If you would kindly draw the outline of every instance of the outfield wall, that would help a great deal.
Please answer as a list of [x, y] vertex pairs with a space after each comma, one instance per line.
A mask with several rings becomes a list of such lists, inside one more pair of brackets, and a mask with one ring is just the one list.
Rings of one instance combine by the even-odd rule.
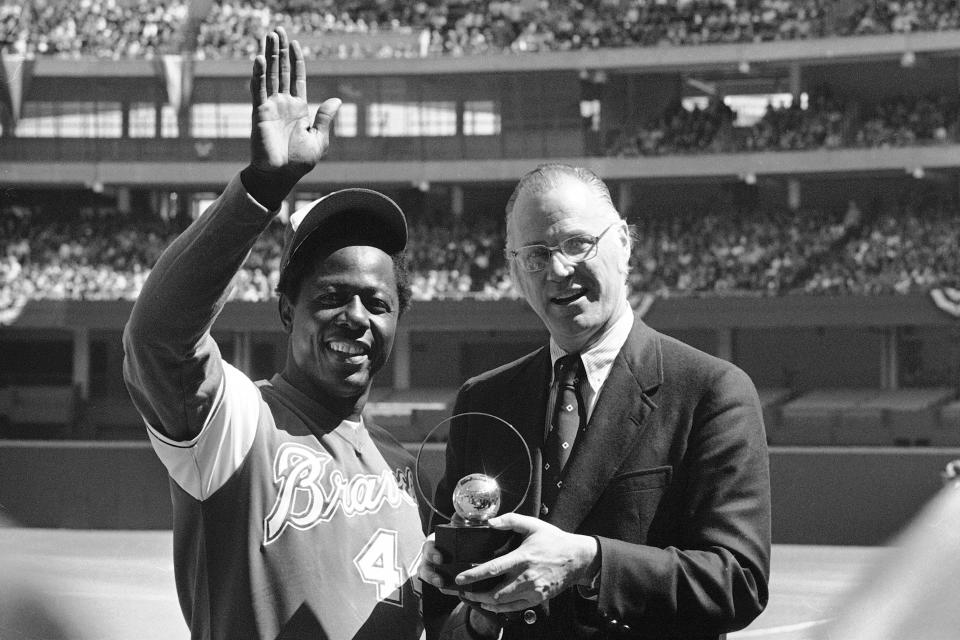
[[[947, 462], [960, 456], [960, 449], [914, 448], [773, 447], [771, 453], [774, 543], [784, 544], [876, 545], [884, 542], [900, 529], [940, 487], [939, 473]], [[0, 441], [0, 509], [24, 525], [40, 527], [101, 529], [162, 529], [170, 527], [169, 488], [164, 470], [147, 442], [72, 442]], [[422, 456], [424, 472], [431, 473], [442, 465], [442, 445], [426, 445]]]

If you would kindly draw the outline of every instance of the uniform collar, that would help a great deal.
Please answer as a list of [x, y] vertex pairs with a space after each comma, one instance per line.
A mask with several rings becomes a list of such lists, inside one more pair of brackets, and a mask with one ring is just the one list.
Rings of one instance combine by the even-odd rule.
[[[276, 373], [270, 380], [270, 384], [274, 387], [303, 413], [311, 418], [313, 422], [325, 432], [331, 431], [340, 427], [349, 431], [356, 431], [358, 425], [356, 421], [348, 423], [344, 419], [337, 416], [320, 403], [303, 393], [284, 378], [282, 374]], [[365, 418], [361, 415], [359, 423], [361, 427], [365, 426]]]

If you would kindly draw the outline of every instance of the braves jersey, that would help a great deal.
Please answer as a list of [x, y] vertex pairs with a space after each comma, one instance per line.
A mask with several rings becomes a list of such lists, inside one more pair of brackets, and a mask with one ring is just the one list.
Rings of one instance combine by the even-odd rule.
[[413, 460], [397, 441], [367, 419], [355, 424], [340, 421], [277, 375], [269, 382], [254, 383], [224, 361], [222, 382], [211, 413], [200, 434], [191, 441], [177, 442], [150, 428], [151, 443], [170, 474], [173, 504], [175, 572], [181, 607], [195, 639], [404, 639], [420, 637], [419, 594], [416, 576], [423, 536], [414, 491]]

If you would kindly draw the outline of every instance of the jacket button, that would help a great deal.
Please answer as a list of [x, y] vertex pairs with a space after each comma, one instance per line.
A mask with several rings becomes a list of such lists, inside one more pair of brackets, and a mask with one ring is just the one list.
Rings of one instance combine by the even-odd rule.
[[630, 633], [632, 629], [631, 628], [628, 624], [622, 624], [620, 627], [621, 632], [626, 635]]
[[534, 624], [537, 620], [537, 613], [532, 609], [528, 609], [523, 612], [522, 616], [524, 623], [529, 624], [527, 625]]
[[542, 516], [546, 516], [549, 512], [549, 508], [545, 505], [541, 505], [540, 510], [540, 515]]

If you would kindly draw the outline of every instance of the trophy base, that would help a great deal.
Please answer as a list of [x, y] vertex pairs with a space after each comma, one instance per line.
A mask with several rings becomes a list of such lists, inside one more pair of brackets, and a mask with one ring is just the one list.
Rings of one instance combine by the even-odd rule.
[[[459, 526], [447, 524], [437, 526], [435, 530], [435, 547], [448, 562], [435, 567], [448, 584], [453, 584], [455, 576], [462, 572], [508, 552], [517, 546], [520, 537], [514, 532], [509, 530], [498, 530], [485, 525], [475, 526]], [[464, 586], [463, 591], [485, 591], [496, 585], [502, 577], [494, 577]]]

